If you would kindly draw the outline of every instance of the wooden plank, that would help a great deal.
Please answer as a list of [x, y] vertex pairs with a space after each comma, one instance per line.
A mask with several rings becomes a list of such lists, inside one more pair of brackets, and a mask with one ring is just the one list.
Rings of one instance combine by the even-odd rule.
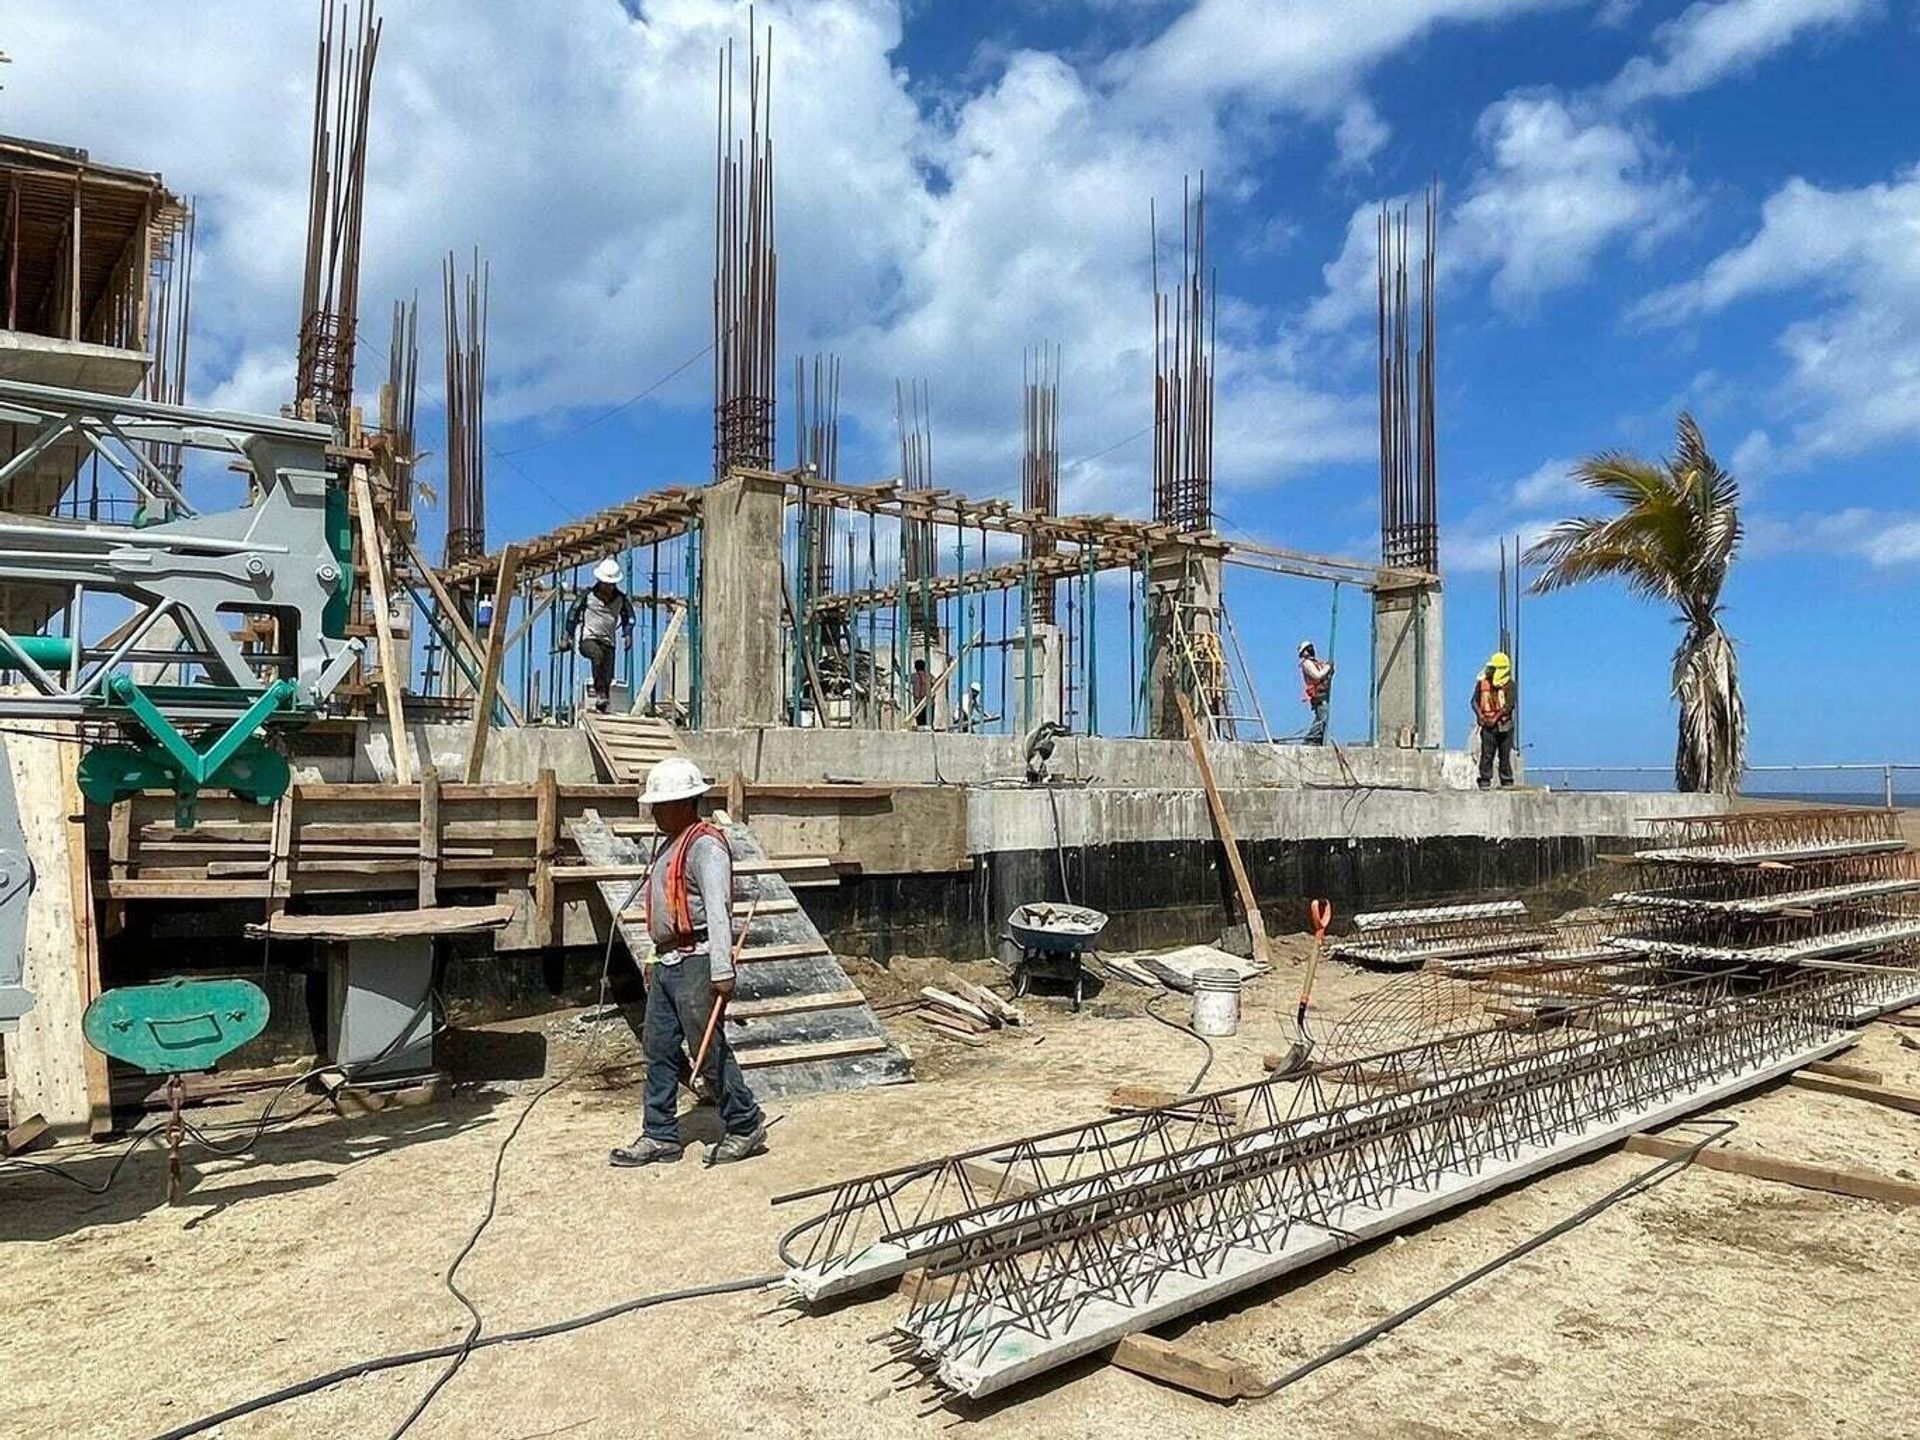
[[512, 920], [516, 908], [509, 904], [475, 906], [444, 906], [432, 909], [371, 912], [346, 915], [278, 915], [265, 925], [249, 924], [245, 932], [255, 939], [270, 932], [274, 938], [343, 941], [358, 939], [390, 939], [470, 933], [498, 929]]
[[936, 987], [926, 986], [919, 991], [922, 999], [939, 1008], [952, 1012], [987, 1029], [999, 1028], [1004, 1022], [996, 1015], [970, 1001]]
[[[1920, 1205], [1920, 1184], [1869, 1172], [1847, 1171], [1787, 1160], [1747, 1150], [1710, 1147], [1700, 1151], [1692, 1163], [1700, 1167], [1771, 1182], [1896, 1205]], [[1693, 1148], [1691, 1142], [1643, 1133], [1628, 1137], [1623, 1146], [1628, 1153], [1667, 1158], [1683, 1155]]]
[[393, 632], [387, 583], [387, 551], [382, 539], [366, 466], [357, 463], [351, 467], [350, 482], [359, 517], [366, 575], [372, 604], [377, 649], [395, 781], [402, 786], [412, 783], [412, 759], [406, 730], [400, 669]]
[[1920, 1028], [1920, 1011], [1903, 1011], [1885, 1014], [1877, 1017], [1878, 1023], [1883, 1023], [1897, 1027], [1907, 1027]]
[[17, 1030], [3, 1036], [9, 1115], [42, 1114], [60, 1136], [91, 1134], [93, 1119], [81, 1016], [89, 1000], [84, 973], [76, 964], [76, 903], [67, 833], [69, 812], [65, 798], [79, 751], [70, 722], [13, 722], [0, 740], [27, 859], [36, 879], [26, 908], [22, 984], [34, 997], [34, 1007], [19, 1019]]
[[441, 861], [441, 822], [440, 815], [441, 785], [437, 769], [429, 764], [423, 773], [419, 787], [420, 807], [416, 890], [418, 908], [433, 909], [438, 904], [438, 874]]
[[[110, 879], [131, 879], [132, 839], [132, 801], [123, 799], [115, 803], [110, 809], [108, 833], [108, 873]], [[105, 905], [105, 932], [108, 937], [116, 936], [125, 926], [125, 906], [110, 898]]]
[[535, 931], [549, 947], [561, 944], [563, 914], [555, 902], [555, 890], [552, 873], [554, 860], [559, 850], [559, 803], [556, 774], [552, 768], [543, 768], [538, 774], [537, 793], [535, 853], [533, 879], [533, 901], [535, 912]]
[[299, 836], [295, 823], [296, 793], [290, 789], [275, 802], [270, 841], [270, 862], [267, 911], [270, 918], [284, 911], [288, 894], [291, 890], [293, 854]]
[[467, 783], [478, 783], [482, 777], [487, 739], [492, 728], [492, 708], [499, 686], [518, 564], [519, 548], [509, 543], [502, 548], [493, 595], [493, 610], [489, 627], [485, 663], [475, 700], [473, 729], [465, 773]]
[[914, 1017], [917, 1021], [949, 1038], [973, 1048], [982, 1048], [987, 1043], [973, 1031], [923, 1010], [915, 1013]]
[[1913, 1114], [1920, 1114], [1920, 1092], [1882, 1085], [1878, 1083], [1803, 1072], [1790, 1076], [1789, 1083], [1799, 1088], [1861, 1100]]
[[642, 708], [650, 699], [655, 686], [674, 652], [674, 647], [686, 616], [687, 606], [683, 603], [674, 606], [667, 629], [662, 635], [641, 684], [635, 692], [632, 701], [634, 709]]
[[1262, 915], [1242, 858], [1236, 836], [1215, 779], [1204, 741], [1185, 693], [1175, 690], [1179, 711], [1200, 774], [1215, 827], [1227, 857], [1249, 931], [1254, 958], [1263, 964], [1272, 964], [1270, 947]]
[[885, 1050], [889, 1044], [883, 1036], [870, 1036], [853, 1039], [773, 1046], [757, 1049], [735, 1050], [736, 1061], [744, 1069], [756, 1068], [821, 1060]]
[[1228, 1401], [1259, 1395], [1261, 1388], [1259, 1376], [1250, 1366], [1184, 1342], [1167, 1340], [1144, 1332], [1126, 1336], [1115, 1348], [1110, 1360], [1117, 1368], [1214, 1400]]
[[1880, 1084], [1883, 1079], [1882, 1072], [1867, 1067], [1832, 1061], [1816, 1061], [1804, 1066], [1802, 1072], [1858, 1081], [1869, 1084]]
[[36, 1112], [8, 1128], [0, 1139], [0, 1155], [16, 1156], [46, 1142], [51, 1133], [51, 1128], [44, 1116]]
[[736, 1001], [728, 1003], [727, 1016], [745, 1019], [802, 1013], [865, 1004], [864, 994], [857, 989]]
[[[432, 566], [423, 557], [411, 537], [401, 530], [398, 536], [415, 571], [427, 586], [450, 630], [467, 650], [476, 669], [484, 665], [484, 650], [465, 621], [458, 606]], [[515, 725], [523, 726], [526, 722], [509, 697], [503, 693], [499, 698]]]
[[739, 958], [742, 963], [748, 963], [830, 955], [830, 951], [824, 942], [804, 942], [755, 946], [748, 946], [741, 951]]

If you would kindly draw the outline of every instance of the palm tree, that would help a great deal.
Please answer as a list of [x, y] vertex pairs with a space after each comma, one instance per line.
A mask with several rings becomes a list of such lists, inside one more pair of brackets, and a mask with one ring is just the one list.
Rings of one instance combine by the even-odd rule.
[[1739, 687], [1734, 643], [1721, 624], [1721, 592], [1742, 536], [1738, 481], [1716, 463], [1693, 416], [1679, 415], [1675, 455], [1662, 463], [1612, 450], [1582, 461], [1572, 473], [1582, 484], [1620, 506], [1611, 518], [1578, 517], [1560, 522], [1528, 550], [1528, 560], [1545, 566], [1531, 589], [1540, 594], [1601, 577], [1622, 578], [1633, 592], [1677, 606], [1685, 632], [1672, 661], [1672, 692], [1681, 706], [1674, 779], [1681, 792], [1735, 793], [1746, 764], [1747, 721]]

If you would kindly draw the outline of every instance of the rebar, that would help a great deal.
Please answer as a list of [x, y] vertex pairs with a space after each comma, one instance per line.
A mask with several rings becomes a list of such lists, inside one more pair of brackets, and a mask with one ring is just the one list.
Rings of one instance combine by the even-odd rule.
[[[1022, 506], [1031, 513], [1058, 514], [1060, 458], [1058, 419], [1060, 350], [1057, 345], [1043, 343], [1023, 355], [1023, 421]], [[1056, 622], [1056, 578], [1042, 574], [1034, 580], [1028, 623], [1050, 625]], [[1022, 536], [1022, 558], [1030, 563], [1057, 550], [1056, 541], [1029, 531]]]
[[1436, 418], [1435, 410], [1438, 207], [1435, 185], [1425, 190], [1418, 349], [1412, 349], [1412, 310], [1408, 275], [1410, 207], [1402, 205], [1397, 212], [1383, 203], [1378, 219], [1377, 304], [1380, 486], [1383, 564], [1435, 573], [1438, 569]]
[[775, 370], [777, 318], [777, 256], [774, 245], [774, 178], [771, 118], [772, 30], [767, 28], [764, 55], [760, 51], [756, 22], [750, 6], [747, 111], [743, 130], [736, 131], [734, 104], [734, 48], [731, 40], [720, 50], [716, 107], [716, 134], [713, 329], [715, 419], [714, 472], [717, 479], [737, 468], [766, 469], [773, 465], [775, 450]]
[[452, 251], [447, 254], [443, 269], [447, 523], [445, 563], [451, 567], [486, 553], [486, 510], [484, 422], [487, 344], [490, 297], [490, 265], [483, 263], [476, 246], [469, 271], [461, 278]]
[[1150, 269], [1154, 294], [1155, 370], [1154, 413], [1154, 518], [1183, 532], [1207, 531], [1212, 525], [1214, 410], [1214, 364], [1217, 323], [1217, 276], [1207, 265], [1205, 173], [1193, 188], [1183, 183], [1180, 270], [1173, 290], [1161, 292], [1157, 216], [1150, 203]]
[[375, 14], [375, 0], [357, 0], [350, 31], [347, 0], [321, 0], [310, 162], [310, 190], [295, 402], [311, 401], [342, 423], [352, 408], [368, 131], [373, 75], [383, 23]]

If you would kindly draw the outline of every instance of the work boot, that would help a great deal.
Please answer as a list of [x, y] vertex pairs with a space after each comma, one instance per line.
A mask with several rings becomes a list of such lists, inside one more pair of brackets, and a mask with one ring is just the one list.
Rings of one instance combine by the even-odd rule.
[[751, 1131], [744, 1134], [728, 1134], [710, 1149], [705, 1163], [710, 1166], [734, 1163], [767, 1152], [767, 1135], [764, 1123], [757, 1123]]
[[648, 1137], [643, 1134], [630, 1145], [610, 1150], [610, 1164], [615, 1167], [630, 1168], [676, 1162], [684, 1152], [681, 1144]]

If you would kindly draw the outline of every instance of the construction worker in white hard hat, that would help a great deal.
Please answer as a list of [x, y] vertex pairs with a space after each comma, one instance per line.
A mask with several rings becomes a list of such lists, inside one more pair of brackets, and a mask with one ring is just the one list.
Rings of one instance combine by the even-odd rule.
[[985, 710], [981, 683], [976, 681], [969, 684], [963, 695], [959, 710], [954, 719], [952, 728], [957, 731], [970, 733], [983, 726], [997, 722], [1001, 717]]
[[[648, 773], [641, 803], [649, 808], [660, 833], [646, 883], [646, 922], [656, 957], [645, 969], [647, 984], [642, 1038], [646, 1064], [643, 1132], [630, 1144], [613, 1150], [609, 1158], [614, 1166], [632, 1167], [676, 1161], [684, 1153], [678, 1118], [678, 1088], [683, 1076], [691, 1076], [688, 1054], [699, 1049], [714, 1007], [728, 1001], [734, 989], [732, 914], [733, 868], [728, 840], [716, 826], [699, 818], [699, 800], [711, 787], [692, 760], [672, 756], [655, 764]], [[720, 1025], [715, 1025], [701, 1076], [716, 1099], [725, 1135], [708, 1153], [708, 1165], [733, 1163], [767, 1150], [765, 1121]]]
[[1310, 707], [1312, 720], [1303, 738], [1304, 745], [1324, 746], [1329, 722], [1331, 683], [1335, 667], [1332, 661], [1318, 658], [1312, 640], [1301, 641], [1298, 648], [1299, 666], [1303, 684], [1303, 700]]
[[579, 652], [591, 665], [590, 693], [595, 712], [604, 714], [609, 710], [615, 657], [615, 626], [619, 626], [621, 643], [630, 643], [634, 622], [634, 606], [621, 587], [622, 573], [619, 564], [611, 558], [601, 561], [593, 571], [594, 585], [581, 593], [567, 613], [560, 649], [569, 649], [577, 640]]

